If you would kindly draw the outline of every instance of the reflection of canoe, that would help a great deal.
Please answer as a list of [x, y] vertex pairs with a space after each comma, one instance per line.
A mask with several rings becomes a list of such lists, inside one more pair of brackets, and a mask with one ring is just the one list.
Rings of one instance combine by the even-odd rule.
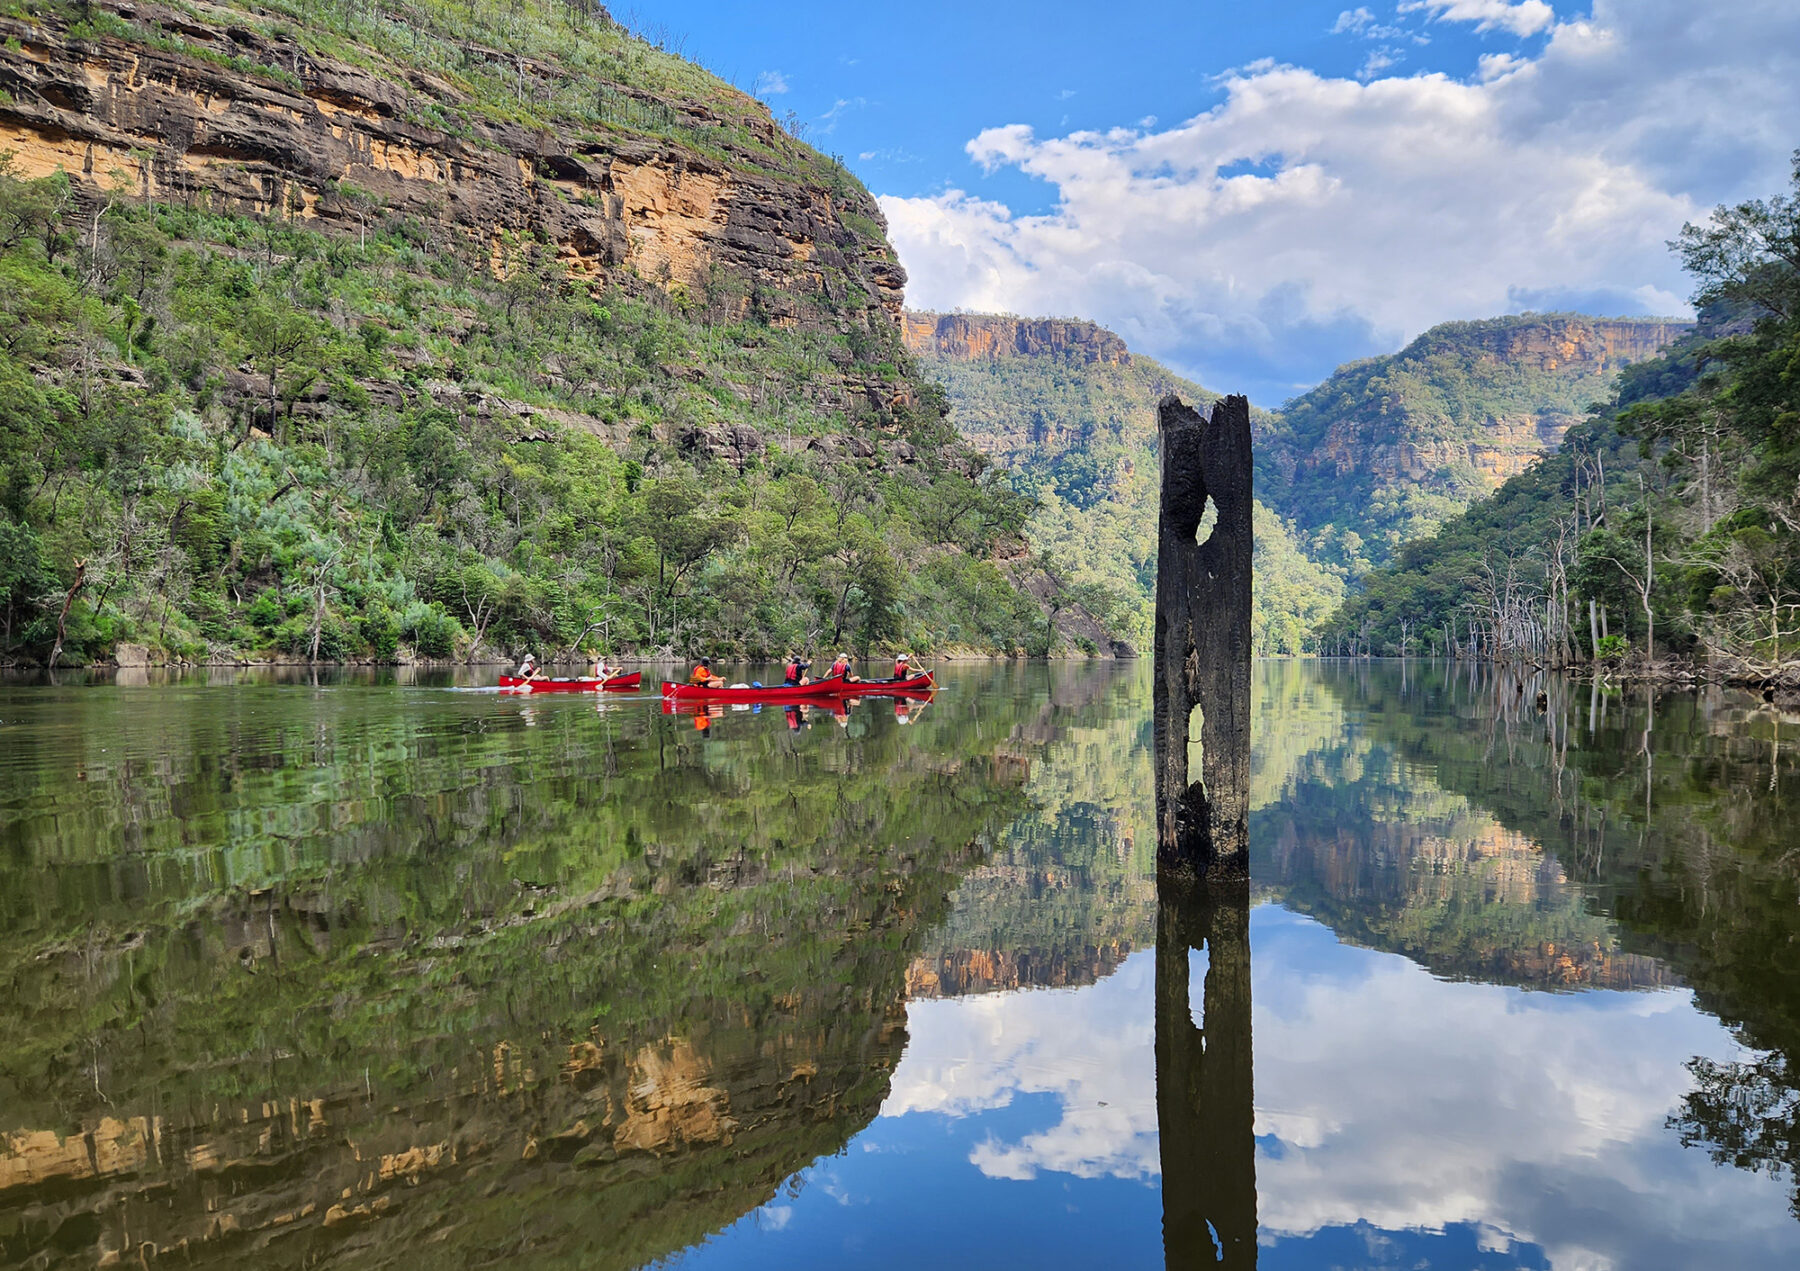
[[734, 688], [710, 688], [664, 681], [661, 694], [666, 700], [686, 702], [759, 702], [810, 701], [826, 698], [882, 696], [925, 696], [935, 691], [932, 675], [928, 672], [902, 680], [849, 680], [827, 677], [805, 685]]
[[[758, 712], [764, 703], [728, 703], [716, 701], [664, 699], [662, 703], [662, 712], [666, 715], [723, 718], [728, 704], [736, 710]], [[847, 718], [852, 697], [840, 696], [818, 696], [800, 701], [776, 702], [788, 712], [810, 712], [816, 715], [829, 715], [840, 719]]]
[[500, 689], [522, 692], [592, 692], [601, 690], [610, 691], [635, 691], [641, 686], [642, 673], [638, 672], [612, 677], [604, 681], [592, 678], [537, 679], [529, 681], [517, 676], [501, 675], [499, 681]]

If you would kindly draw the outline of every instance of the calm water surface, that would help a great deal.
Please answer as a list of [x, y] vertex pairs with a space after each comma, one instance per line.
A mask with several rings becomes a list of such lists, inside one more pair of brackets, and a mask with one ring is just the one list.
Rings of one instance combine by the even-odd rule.
[[1800, 722], [1735, 693], [1625, 694], [1427, 666], [1267, 663], [1258, 669], [1250, 905], [1157, 904], [1150, 803], [1147, 666], [959, 668], [931, 705], [666, 716], [653, 698], [510, 698], [391, 675], [288, 684], [246, 675], [148, 686], [0, 684], [0, 1267], [90, 1266], [112, 1261], [258, 1267], [1096, 1267], [1692, 1268], [1800, 1266], [1800, 839], [1792, 742]]

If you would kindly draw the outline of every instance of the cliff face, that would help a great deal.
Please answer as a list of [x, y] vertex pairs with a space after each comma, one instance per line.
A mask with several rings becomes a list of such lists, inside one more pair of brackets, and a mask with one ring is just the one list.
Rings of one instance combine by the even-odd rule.
[[1688, 331], [1694, 324], [1661, 319], [1602, 319], [1569, 315], [1546, 318], [1526, 326], [1478, 324], [1454, 324], [1471, 329], [1468, 343], [1500, 361], [1516, 366], [1551, 372], [1574, 370], [1589, 374], [1611, 374], [1626, 365], [1652, 357]]
[[1063, 356], [1085, 364], [1130, 365], [1131, 357], [1121, 337], [1092, 323], [1059, 319], [1029, 319], [998, 315], [906, 312], [902, 318], [902, 332], [907, 348], [917, 356], [939, 357], [960, 362], [990, 361], [1012, 356], [1022, 357]]
[[[712, 103], [617, 82], [582, 85], [624, 118], [652, 120], [665, 136], [574, 123], [534, 128], [485, 108], [470, 89], [426, 70], [322, 55], [289, 28], [255, 29], [243, 12], [126, 3], [93, 11], [106, 20], [80, 23], [53, 12], [38, 20], [0, 19], [0, 148], [14, 151], [15, 175], [36, 178], [62, 169], [93, 197], [108, 192], [220, 210], [283, 214], [355, 230], [377, 209], [440, 224], [485, 252], [504, 271], [507, 237], [543, 235], [576, 275], [624, 271], [664, 288], [709, 286], [721, 272], [735, 282], [737, 305], [778, 325], [806, 321], [806, 297], [826, 297], [864, 323], [891, 329], [899, 317], [905, 276], [882, 236], [879, 208], [856, 183], [797, 183], [778, 160], [801, 153], [759, 106], [741, 96], [729, 119]], [[473, 66], [502, 68], [551, 92], [572, 80], [570, 69], [471, 44], [461, 54]]]

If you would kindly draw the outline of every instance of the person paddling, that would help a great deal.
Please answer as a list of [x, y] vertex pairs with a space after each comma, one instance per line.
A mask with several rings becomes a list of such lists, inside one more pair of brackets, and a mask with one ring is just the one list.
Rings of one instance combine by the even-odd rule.
[[595, 657], [593, 673], [595, 678], [603, 682], [622, 673], [622, 668], [611, 665], [604, 655], [600, 654]]
[[531, 681], [538, 677], [539, 673], [534, 654], [527, 652], [517, 672], [517, 678], [526, 681]]
[[793, 687], [811, 683], [811, 677], [806, 674], [812, 664], [796, 653], [791, 655], [784, 668], [784, 686]]
[[910, 665], [910, 655], [902, 651], [896, 658], [892, 680], [903, 681], [912, 677], [914, 673]]
[[840, 679], [847, 683], [861, 682], [859, 677], [851, 673], [849, 657], [846, 653], [840, 653], [828, 672], [828, 677]]
[[701, 656], [697, 661], [690, 675], [690, 684], [701, 687], [712, 688], [719, 688], [725, 686], [725, 680], [712, 672], [709, 659]]

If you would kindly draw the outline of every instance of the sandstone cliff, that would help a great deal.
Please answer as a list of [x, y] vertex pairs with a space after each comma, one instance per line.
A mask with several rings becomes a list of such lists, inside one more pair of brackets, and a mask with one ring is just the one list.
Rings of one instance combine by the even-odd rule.
[[907, 348], [916, 355], [971, 362], [1011, 357], [1063, 356], [1085, 364], [1130, 365], [1131, 356], [1120, 336], [1089, 322], [1060, 319], [1032, 319], [990, 314], [944, 314], [908, 311], [902, 316], [902, 333]]
[[[321, 40], [264, 14], [229, 7], [125, 2], [93, 6], [89, 21], [50, 8], [41, 18], [0, 17], [0, 150], [13, 150], [15, 173], [29, 178], [65, 170], [91, 199], [107, 194], [321, 221], [354, 232], [377, 208], [442, 225], [503, 270], [508, 236], [543, 235], [575, 274], [624, 273], [665, 288], [716, 286], [721, 274], [736, 286], [736, 303], [779, 324], [818, 320], [805, 301], [816, 297], [857, 322], [891, 328], [898, 319], [905, 276], [883, 237], [879, 209], [858, 183], [789, 139], [755, 100], [722, 86], [703, 97], [584, 77], [574, 68], [462, 42], [460, 75], [438, 74], [349, 45], [328, 56]], [[545, 102], [532, 122], [513, 122], [478, 92], [493, 75], [515, 76]], [[577, 92], [584, 98], [580, 113], [563, 105]]]

